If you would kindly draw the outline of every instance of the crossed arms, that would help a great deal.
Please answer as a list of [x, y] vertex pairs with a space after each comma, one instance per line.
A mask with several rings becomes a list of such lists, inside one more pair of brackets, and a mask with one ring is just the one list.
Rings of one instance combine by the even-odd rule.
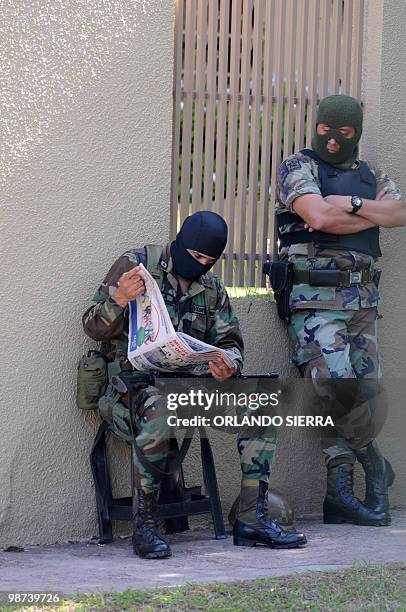
[[377, 196], [375, 200], [363, 199], [363, 205], [356, 215], [350, 214], [352, 209], [351, 196], [345, 196], [331, 195], [324, 198], [320, 195], [314, 194], [305, 194], [295, 199], [293, 203], [293, 209], [305, 222], [309, 231], [316, 230], [338, 235], [356, 233], [374, 226], [389, 227], [395, 227], [406, 226], [406, 203], [393, 196], [388, 196], [384, 188]]

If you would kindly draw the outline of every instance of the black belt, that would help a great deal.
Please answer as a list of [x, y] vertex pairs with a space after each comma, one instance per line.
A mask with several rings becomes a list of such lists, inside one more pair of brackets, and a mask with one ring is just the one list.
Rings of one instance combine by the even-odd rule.
[[375, 271], [370, 268], [354, 271], [355, 270], [323, 269], [318, 269], [294, 270], [293, 283], [296, 284], [304, 283], [313, 286], [346, 287], [368, 283], [375, 281]]

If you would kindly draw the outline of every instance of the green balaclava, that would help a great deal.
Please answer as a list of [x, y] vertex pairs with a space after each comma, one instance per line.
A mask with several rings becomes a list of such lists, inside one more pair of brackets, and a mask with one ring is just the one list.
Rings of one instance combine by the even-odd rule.
[[[321, 159], [333, 166], [344, 169], [351, 168], [358, 155], [358, 145], [362, 132], [363, 113], [361, 105], [355, 98], [345, 95], [332, 95], [323, 99], [320, 103], [317, 111], [316, 124], [312, 139], [312, 148]], [[344, 137], [337, 129], [345, 126], [350, 126], [355, 128], [355, 133], [354, 137], [349, 139]], [[334, 153], [329, 153], [327, 149], [327, 141], [333, 137], [340, 146], [339, 152]], [[321, 123], [328, 125], [331, 129], [325, 134], [321, 135], [317, 134], [317, 125]]]

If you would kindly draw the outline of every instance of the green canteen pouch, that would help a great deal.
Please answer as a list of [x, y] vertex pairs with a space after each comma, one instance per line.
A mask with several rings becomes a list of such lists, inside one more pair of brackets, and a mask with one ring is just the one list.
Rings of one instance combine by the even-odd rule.
[[93, 410], [98, 409], [98, 403], [99, 399], [104, 393], [106, 389], [108, 380], [107, 367], [106, 361], [98, 351], [89, 351], [88, 355], [84, 355], [79, 362], [77, 372], [77, 391], [76, 400], [78, 408], [85, 410]]

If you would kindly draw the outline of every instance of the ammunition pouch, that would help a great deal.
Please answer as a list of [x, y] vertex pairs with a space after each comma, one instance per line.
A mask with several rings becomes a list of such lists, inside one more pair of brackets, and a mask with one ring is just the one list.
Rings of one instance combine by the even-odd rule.
[[[105, 391], [98, 401], [98, 405], [99, 413], [102, 419], [109, 423], [111, 432], [121, 439], [127, 442], [132, 443], [134, 439], [133, 422], [133, 407], [130, 403], [129, 398], [129, 390], [131, 394], [131, 403], [133, 403], [133, 393], [149, 385], [154, 385], [154, 378], [152, 374], [148, 372], [124, 371], [121, 372], [117, 371], [117, 361], [107, 365], [113, 365], [109, 370], [109, 374], [116, 373], [109, 377], [109, 383]], [[134, 407], [138, 408], [138, 404]]]
[[105, 392], [108, 382], [107, 364], [102, 354], [98, 351], [90, 351], [80, 359], [77, 370], [77, 385], [76, 402], [79, 409], [86, 410], [94, 410], [98, 408], [98, 403], [99, 399]]
[[263, 273], [268, 274], [272, 290], [273, 290], [278, 312], [280, 319], [288, 323], [289, 323], [291, 318], [290, 297], [293, 285], [293, 263], [285, 261], [268, 261], [263, 264]]
[[293, 277], [293, 283], [298, 284], [304, 283], [311, 286], [322, 287], [337, 287], [346, 288], [362, 284], [373, 282], [377, 285], [376, 278], [379, 283], [379, 270], [375, 270], [370, 268], [359, 270], [322, 269], [321, 269], [311, 268], [304, 270], [294, 270]]
[[133, 439], [131, 429], [129, 418], [129, 412], [128, 408], [122, 400], [122, 395], [115, 390], [113, 386], [110, 383], [107, 387], [105, 394], [100, 397], [98, 405], [100, 417], [109, 424], [109, 430], [116, 436], [122, 440], [131, 443]]

